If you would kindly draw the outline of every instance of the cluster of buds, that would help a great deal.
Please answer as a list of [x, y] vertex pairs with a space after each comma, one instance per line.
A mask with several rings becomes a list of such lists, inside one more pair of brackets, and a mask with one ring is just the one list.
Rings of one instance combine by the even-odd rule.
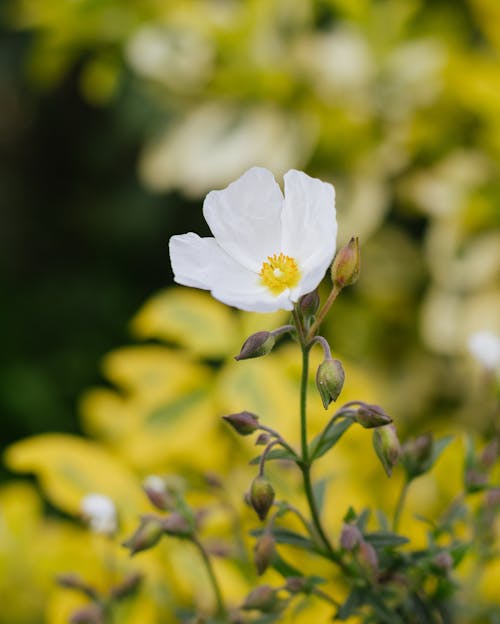
[[340, 538], [340, 546], [344, 551], [353, 553], [356, 561], [363, 571], [370, 577], [376, 579], [379, 569], [378, 556], [374, 547], [364, 539], [363, 534], [355, 524], [347, 523], [343, 526]]

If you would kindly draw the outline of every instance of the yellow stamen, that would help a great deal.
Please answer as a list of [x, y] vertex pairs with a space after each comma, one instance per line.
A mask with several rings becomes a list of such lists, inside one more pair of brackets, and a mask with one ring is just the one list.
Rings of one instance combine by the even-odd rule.
[[298, 284], [301, 276], [298, 266], [294, 258], [284, 255], [282, 252], [278, 255], [268, 256], [267, 261], [263, 262], [262, 267], [259, 274], [262, 282], [274, 295], [278, 295], [288, 288], [292, 288]]

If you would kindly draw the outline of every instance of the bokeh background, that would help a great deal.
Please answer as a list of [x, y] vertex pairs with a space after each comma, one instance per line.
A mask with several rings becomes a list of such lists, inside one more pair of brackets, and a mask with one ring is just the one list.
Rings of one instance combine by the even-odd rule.
[[[200, 213], [203, 197], [210, 189], [221, 188], [254, 164], [270, 168], [278, 178], [294, 167], [336, 184], [340, 245], [357, 233], [362, 243], [363, 274], [357, 286], [342, 295], [325, 330], [337, 354], [357, 371], [357, 387], [383, 402], [405, 434], [453, 425], [481, 436], [491, 425], [488, 404], [483, 410], [480, 369], [467, 352], [467, 337], [476, 330], [500, 330], [500, 4], [495, 0], [185, 0], [9, 0], [1, 4], [0, 79], [0, 267], [1, 293], [0, 408], [2, 446], [42, 432], [67, 432], [106, 438], [102, 425], [82, 425], [80, 399], [91, 385], [109, 386], [124, 379], [101, 363], [105, 353], [140, 340], [179, 343], [216, 367], [244, 336], [239, 324], [232, 341], [215, 332], [225, 344], [200, 350], [179, 338], [170, 299], [136, 314], [149, 298], [172, 282], [166, 242], [173, 233], [209, 233]], [[13, 478], [13, 461], [1, 467], [1, 479], [8, 485]], [[164, 466], [137, 462], [138, 474]], [[65, 510], [74, 512], [76, 498]]]

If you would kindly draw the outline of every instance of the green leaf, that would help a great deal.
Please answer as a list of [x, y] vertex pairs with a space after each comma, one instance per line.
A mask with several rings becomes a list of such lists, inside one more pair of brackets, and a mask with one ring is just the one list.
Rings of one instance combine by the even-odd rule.
[[326, 484], [327, 486], [328, 479], [325, 478], [315, 482], [313, 485], [313, 492], [316, 502], [318, 510], [321, 513], [323, 507], [326, 489]]
[[315, 460], [322, 456], [335, 445], [351, 425], [355, 422], [354, 418], [349, 416], [328, 426], [323, 432], [312, 441], [309, 450], [309, 454], [311, 461]]
[[[272, 534], [278, 544], [287, 544], [305, 549], [306, 550], [313, 551], [317, 550], [315, 545], [308, 537], [285, 528], [274, 527]], [[250, 532], [250, 534], [258, 537], [263, 534], [264, 530], [262, 529], [257, 529]]]
[[401, 546], [411, 541], [407, 538], [398, 534], [386, 531], [379, 531], [377, 532], [365, 533], [363, 537], [369, 543], [376, 548], [393, 547]]
[[[266, 461], [273, 460], [289, 460], [294, 461], [297, 459], [295, 454], [283, 448], [274, 449], [269, 452], [266, 457]], [[250, 461], [250, 465], [255, 465], [259, 464], [261, 458], [261, 454]]]
[[369, 508], [365, 508], [357, 518], [356, 523], [357, 526], [359, 530], [363, 533], [365, 532], [366, 526], [371, 514], [371, 510]]
[[346, 620], [350, 617], [356, 614], [359, 608], [365, 604], [365, 588], [356, 588], [351, 591], [343, 605], [341, 606], [336, 615], [336, 619], [341, 621]]
[[302, 577], [304, 576], [302, 572], [286, 561], [276, 552], [273, 561], [273, 568], [280, 574], [285, 578], [292, 577]]
[[435, 441], [433, 447], [429, 468], [430, 470], [439, 458], [442, 453], [446, 448], [450, 444], [454, 438], [453, 434], [441, 438]]

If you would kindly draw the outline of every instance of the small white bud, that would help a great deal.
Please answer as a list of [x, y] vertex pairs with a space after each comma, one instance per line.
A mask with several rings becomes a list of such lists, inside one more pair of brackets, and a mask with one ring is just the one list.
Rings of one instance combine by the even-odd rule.
[[117, 530], [117, 514], [115, 505], [111, 499], [103, 494], [91, 493], [83, 498], [81, 504], [81, 511], [84, 518], [88, 523], [91, 530], [97, 533], [101, 533], [111, 535]]

